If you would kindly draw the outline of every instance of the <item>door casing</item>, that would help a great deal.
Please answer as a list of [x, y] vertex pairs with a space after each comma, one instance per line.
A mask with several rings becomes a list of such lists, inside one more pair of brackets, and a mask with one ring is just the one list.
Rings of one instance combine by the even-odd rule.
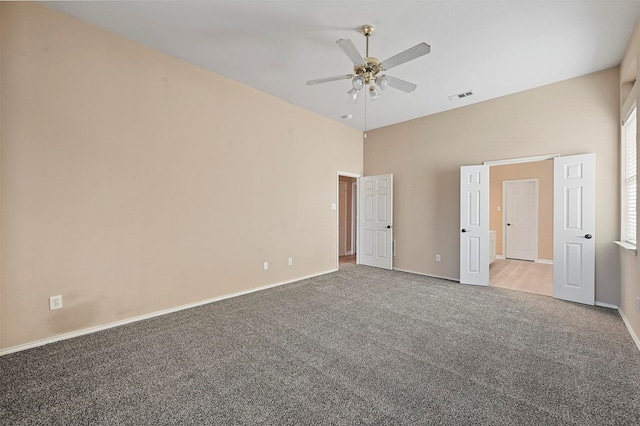
[[[339, 260], [340, 242], [339, 223], [340, 219], [339, 214], [339, 210], [336, 203], [335, 215], [336, 221], [336, 259], [335, 270], [339, 270]], [[356, 180], [355, 184], [357, 184], [357, 179], [363, 175], [357, 173], [338, 171], [336, 178], [336, 200], [340, 200], [340, 176], [346, 177], [355, 178]], [[355, 240], [356, 241], [352, 240], [352, 248], [357, 246], [358, 236], [357, 222], [356, 213], [352, 213], [356, 226], [355, 235]], [[349, 199], [347, 202], [351, 202]]]

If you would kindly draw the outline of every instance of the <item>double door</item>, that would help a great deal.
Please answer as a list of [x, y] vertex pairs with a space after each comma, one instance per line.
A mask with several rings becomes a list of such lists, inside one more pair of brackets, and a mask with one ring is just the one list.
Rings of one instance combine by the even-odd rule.
[[[595, 301], [595, 153], [554, 158], [553, 291], [553, 297], [593, 305]], [[460, 184], [460, 282], [464, 284], [489, 285], [489, 165], [478, 165], [461, 167]]]

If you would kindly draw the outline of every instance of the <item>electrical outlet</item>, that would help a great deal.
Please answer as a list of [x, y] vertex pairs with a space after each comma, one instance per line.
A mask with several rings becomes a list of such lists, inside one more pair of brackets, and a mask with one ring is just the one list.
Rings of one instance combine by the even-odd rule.
[[440, 254], [436, 254], [435, 258], [436, 262], [440, 262], [441, 261], [441, 257]]
[[50, 310], [54, 310], [62, 308], [62, 297], [63, 296], [60, 295], [56, 296], [52, 296], [49, 298]]
[[263, 267], [264, 270], [268, 270], [268, 262], [264, 262]]
[[288, 266], [292, 266], [293, 264], [293, 260], [290, 256], [288, 259]]

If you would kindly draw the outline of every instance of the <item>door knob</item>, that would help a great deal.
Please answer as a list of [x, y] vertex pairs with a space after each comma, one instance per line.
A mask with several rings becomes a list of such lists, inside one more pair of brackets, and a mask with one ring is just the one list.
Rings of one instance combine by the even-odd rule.
[[592, 235], [590, 234], [586, 234], [584, 237], [587, 239], [591, 239], [592, 237]]
[[467, 231], [467, 230], [463, 228], [463, 229], [460, 231], [464, 233], [469, 231]]
[[511, 224], [509, 223], [507, 223], [507, 226], [511, 226]]
[[387, 227], [385, 228], [390, 229], [391, 227], [391, 225], [387, 225]]

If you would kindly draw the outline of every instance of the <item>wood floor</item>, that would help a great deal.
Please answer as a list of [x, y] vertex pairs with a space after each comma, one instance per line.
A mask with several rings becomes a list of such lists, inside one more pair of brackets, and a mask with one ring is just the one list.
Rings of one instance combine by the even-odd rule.
[[339, 256], [339, 265], [351, 264], [355, 264], [356, 262], [356, 254], [351, 254], [353, 255], [347, 255]]
[[552, 296], [553, 292], [553, 265], [526, 261], [507, 259], [496, 259], [490, 266], [490, 286], [505, 288], [543, 295]]

